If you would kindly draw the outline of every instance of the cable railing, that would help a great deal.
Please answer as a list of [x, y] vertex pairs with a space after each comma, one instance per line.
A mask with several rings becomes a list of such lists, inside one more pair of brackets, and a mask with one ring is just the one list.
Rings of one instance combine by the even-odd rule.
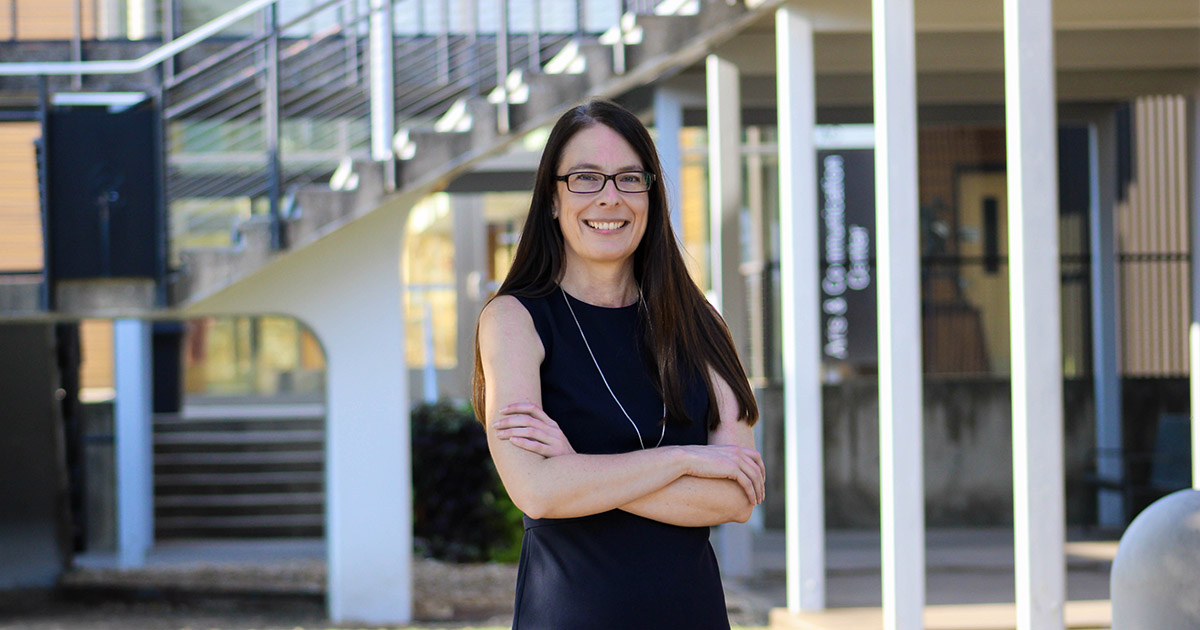
[[[492, 96], [500, 89], [498, 132], [507, 133], [505, 86], [514, 71], [536, 72], [573, 41], [596, 40], [627, 12], [653, 13], [655, 0], [248, 0], [181, 34], [181, 23], [222, 3], [197, 0], [146, 0], [142, 1], [59, 0], [75, 18], [69, 34], [74, 52], [69, 63], [0, 64], [0, 75], [53, 76], [72, 76], [79, 87], [83, 76], [142, 73], [156, 68], [159, 84], [144, 86], [162, 112], [170, 262], [176, 265], [181, 249], [236, 245], [240, 226], [256, 217], [269, 226], [272, 247], [285, 248], [287, 200], [300, 186], [327, 183], [343, 161], [379, 159], [380, 130], [434, 130], [440, 118], [467, 99]], [[131, 61], [85, 60], [82, 42], [89, 38], [162, 39], [160, 48]], [[380, 51], [391, 49], [391, 119], [381, 123], [371, 105], [380, 87], [372, 82], [373, 63]], [[0, 0], [0, 39], [20, 40], [32, 31], [33, 16], [18, 13], [16, 0]], [[374, 34], [382, 32], [386, 46], [372, 46]], [[122, 6], [122, 24], [110, 13]], [[389, 133], [382, 146], [393, 145]]]

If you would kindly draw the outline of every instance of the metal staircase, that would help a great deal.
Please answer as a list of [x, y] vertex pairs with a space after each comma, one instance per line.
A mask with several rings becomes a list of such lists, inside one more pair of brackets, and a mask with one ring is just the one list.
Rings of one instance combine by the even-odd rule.
[[84, 89], [139, 89], [162, 108], [171, 276], [166, 306], [183, 305], [245, 278], [280, 252], [296, 249], [377, 208], [390, 196], [435, 190], [482, 159], [500, 153], [526, 133], [551, 122], [565, 107], [591, 96], [619, 97], [688, 66], [781, 1], [693, 0], [694, 15], [655, 15], [680, 9], [646, 0], [541, 0], [519, 3], [512, 0], [253, 0], [132, 60], [0, 64], [0, 85], [34, 87], [38, 76], [50, 96], [77, 83]]

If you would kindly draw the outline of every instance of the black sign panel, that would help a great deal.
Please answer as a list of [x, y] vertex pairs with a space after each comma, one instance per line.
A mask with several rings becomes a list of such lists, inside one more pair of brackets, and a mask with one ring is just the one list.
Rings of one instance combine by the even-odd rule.
[[821, 262], [822, 358], [826, 361], [844, 361], [856, 364], [873, 363], [877, 360], [877, 331], [876, 312], [874, 152], [870, 149], [818, 150], [818, 206], [820, 213], [819, 233]]
[[154, 110], [147, 108], [113, 113], [102, 107], [70, 107], [50, 110], [44, 129], [47, 188], [47, 230], [49, 274], [52, 278], [155, 277], [159, 275], [162, 246], [162, 213], [158, 208], [159, 175], [155, 128], [158, 119]]

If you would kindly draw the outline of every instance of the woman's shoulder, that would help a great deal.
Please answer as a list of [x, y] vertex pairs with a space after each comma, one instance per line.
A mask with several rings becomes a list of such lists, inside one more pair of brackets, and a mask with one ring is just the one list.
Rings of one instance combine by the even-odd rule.
[[499, 333], [507, 336], [538, 337], [546, 346], [550, 315], [547, 300], [543, 297], [530, 297], [511, 294], [501, 294], [490, 300], [481, 313], [479, 318], [480, 334]]

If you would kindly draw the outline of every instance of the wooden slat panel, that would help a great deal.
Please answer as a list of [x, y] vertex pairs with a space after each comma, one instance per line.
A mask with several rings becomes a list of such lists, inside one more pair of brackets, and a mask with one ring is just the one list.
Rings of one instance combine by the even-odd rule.
[[1121, 268], [1123, 369], [1126, 375], [1148, 377], [1175, 377], [1187, 374], [1187, 332], [1190, 310], [1190, 268], [1186, 258], [1190, 250], [1187, 189], [1186, 101], [1182, 96], [1145, 96], [1134, 103], [1134, 180], [1128, 187], [1127, 202], [1119, 206], [1120, 254], [1152, 257], [1127, 260]]
[[80, 332], [82, 356], [83, 360], [80, 371], [81, 387], [87, 389], [107, 389], [113, 387], [113, 329], [111, 320], [93, 320], [82, 320]]
[[[81, 17], [81, 31], [83, 39], [95, 39], [96, 0], [16, 0], [17, 8], [17, 38], [24, 40], [68, 40], [73, 38], [75, 30], [74, 21], [76, 1], [80, 3]], [[7, 14], [9, 7], [7, 2], [2, 6]], [[7, 23], [10, 18], [6, 13], [3, 20]]]
[[35, 271], [43, 268], [43, 242], [37, 181], [36, 159], [33, 141], [40, 136], [40, 125], [35, 122], [14, 122], [0, 124], [0, 210], [0, 271]]

